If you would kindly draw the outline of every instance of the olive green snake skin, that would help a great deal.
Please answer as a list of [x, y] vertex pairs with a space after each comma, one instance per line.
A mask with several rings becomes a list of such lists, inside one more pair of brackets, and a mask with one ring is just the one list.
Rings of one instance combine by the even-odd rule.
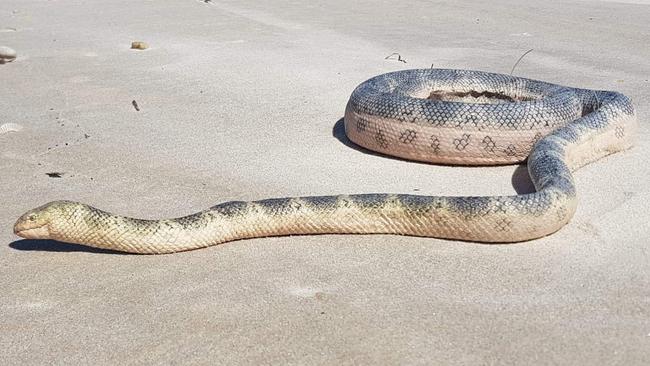
[[353, 91], [345, 111], [345, 131], [351, 141], [368, 149], [403, 158], [435, 163], [473, 165], [508, 164], [526, 161], [536, 192], [511, 196], [445, 197], [398, 194], [367, 194], [269, 199], [249, 202], [227, 202], [185, 217], [159, 220], [143, 220], [114, 215], [81, 203], [66, 201], [55, 201], [25, 213], [14, 226], [14, 233], [26, 238], [50, 239], [133, 253], [169, 253], [194, 249], [245, 238], [298, 234], [352, 233], [361, 234], [379, 233], [433, 237], [482, 242], [517, 242], [542, 237], [558, 230], [568, 222], [576, 210], [577, 198], [572, 172], [582, 166], [615, 152], [631, 147], [637, 124], [634, 108], [629, 98], [617, 92], [577, 89], [523, 78], [477, 71], [434, 69], [400, 71], [377, 76], [361, 84]]

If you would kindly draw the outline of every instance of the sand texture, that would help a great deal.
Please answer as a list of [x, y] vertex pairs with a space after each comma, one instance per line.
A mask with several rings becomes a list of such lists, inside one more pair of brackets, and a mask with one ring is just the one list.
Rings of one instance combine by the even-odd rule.
[[[300, 1], [256, 0], [77, 1], [3, 0], [0, 6], [0, 45], [16, 50], [17, 59], [0, 65], [0, 124], [22, 125], [22, 130], [0, 135], [0, 365], [72, 364], [290, 364], [294, 365], [573, 364], [650, 365], [650, 128], [650, 3], [645, 1]], [[180, 216], [226, 201], [302, 195], [379, 192], [460, 195], [490, 195], [532, 191], [525, 167], [509, 166], [478, 168], [428, 165], [387, 158], [353, 147], [343, 135], [342, 119], [346, 101], [356, 85], [377, 74], [408, 68], [461, 68], [508, 73], [521, 54], [531, 49], [514, 70], [516, 75], [577, 87], [620, 91], [634, 99], [640, 122], [637, 147], [581, 169], [575, 175], [581, 201], [572, 223], [550, 237], [514, 245], [489, 245], [397, 236], [297, 236], [240, 241], [196, 251], [164, 256], [122, 255], [58, 242], [21, 240], [12, 233], [13, 223], [22, 212], [55, 199], [77, 200], [117, 213], [146, 218]], [[146, 42], [148, 49], [130, 49], [133, 41]]]

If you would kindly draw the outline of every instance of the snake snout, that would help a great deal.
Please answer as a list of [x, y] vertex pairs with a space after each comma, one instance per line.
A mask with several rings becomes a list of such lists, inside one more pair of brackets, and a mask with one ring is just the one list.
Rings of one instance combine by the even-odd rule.
[[48, 223], [44, 216], [34, 209], [21, 216], [14, 225], [14, 233], [17, 235], [27, 239], [48, 239], [50, 234], [49, 232]]

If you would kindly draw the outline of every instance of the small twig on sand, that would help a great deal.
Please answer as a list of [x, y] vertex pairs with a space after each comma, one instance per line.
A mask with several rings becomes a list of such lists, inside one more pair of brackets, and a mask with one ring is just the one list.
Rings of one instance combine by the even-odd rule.
[[529, 53], [533, 51], [533, 49], [530, 49], [523, 54], [522, 54], [513, 66], [511, 72], [510, 71], [510, 75], [511, 77], [516, 67], [523, 58], [524, 57]]
[[397, 56], [397, 59], [395, 60], [405, 63], [407, 63], [408, 62], [404, 59], [402, 59], [400, 54], [398, 53], [393, 53], [384, 58], [387, 59], [396, 59], [392, 57], [395, 56]]
[[132, 104], [134, 107], [136, 111], [140, 111], [140, 109], [137, 102], [135, 101], [137, 100], [132, 100]]

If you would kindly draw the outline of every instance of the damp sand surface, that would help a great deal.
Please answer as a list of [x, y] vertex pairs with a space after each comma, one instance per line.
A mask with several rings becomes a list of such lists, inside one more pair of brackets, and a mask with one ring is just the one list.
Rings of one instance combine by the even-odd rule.
[[[640, 365], [650, 363], [650, 186], [649, 75], [650, 4], [640, 1], [475, 1], [442, 3], [347, 1], [312, 2], [256, 1], [73, 1], [69, 3], [5, 0], [0, 14], [0, 45], [16, 49], [17, 59], [0, 65], [0, 124], [19, 124], [23, 129], [0, 134], [0, 345], [0, 364], [292, 364], [296, 365], [433, 364], [611, 364]], [[341, 122], [348, 96], [359, 83], [377, 74], [408, 68], [461, 68], [508, 73], [521, 55], [531, 49], [514, 70], [516, 75], [579, 87], [622, 91], [634, 99], [640, 122], [637, 147], [578, 170], [575, 177], [581, 201], [572, 223], [550, 237], [514, 245], [489, 245], [397, 236], [299, 236], [239, 241], [197, 251], [161, 256], [123, 255], [55, 242], [21, 240], [10, 231], [15, 219], [28, 209], [56, 199], [79, 200], [113, 212], [144, 218], [180, 216], [226, 201], [301, 195], [382, 192], [457, 195], [515, 194], [533, 190], [524, 167], [509, 166], [472, 168], [427, 165], [386, 158], [354, 148], [344, 137]], [[146, 42], [148, 49], [131, 49], [132, 42]]]

